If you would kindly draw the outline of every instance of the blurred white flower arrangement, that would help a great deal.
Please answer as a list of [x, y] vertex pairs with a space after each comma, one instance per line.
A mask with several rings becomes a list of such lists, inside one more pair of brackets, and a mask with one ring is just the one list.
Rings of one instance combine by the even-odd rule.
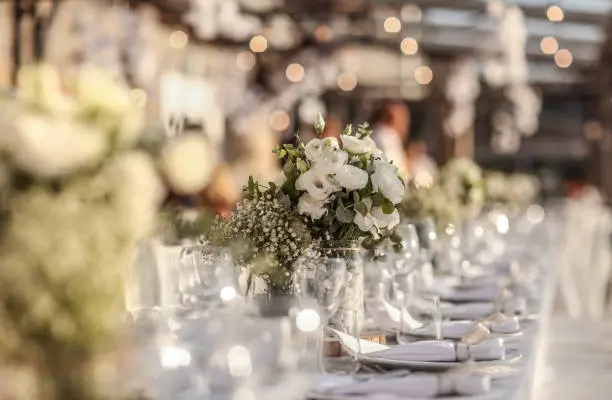
[[462, 220], [462, 209], [457, 196], [450, 195], [439, 185], [425, 187], [412, 187], [407, 193], [400, 207], [403, 218], [410, 220], [421, 220], [429, 217], [433, 218], [439, 230], [442, 231], [449, 225], [456, 225]]
[[508, 174], [496, 171], [490, 171], [485, 174], [484, 184], [486, 191], [486, 199], [488, 203], [518, 206], [524, 206], [532, 203], [537, 200], [540, 189], [540, 183], [537, 177], [531, 175], [518, 173]]
[[31, 396], [36, 400], [99, 399], [93, 380], [92, 363], [97, 355], [112, 346], [123, 309], [122, 275], [131, 264], [136, 242], [153, 229], [165, 194], [164, 182], [182, 191], [196, 191], [206, 183], [210, 168], [206, 145], [193, 138], [176, 138], [184, 144], [173, 143], [168, 150], [162, 150], [163, 162], [156, 161], [156, 155], [137, 148], [144, 126], [143, 109], [132, 99], [128, 88], [98, 70], [86, 66], [72, 82], [63, 82], [55, 69], [49, 65], [27, 66], [20, 70], [16, 96], [0, 100], [0, 121], [3, 131], [0, 141], [0, 306], [0, 368], [20, 369], [42, 383], [41, 391]]
[[485, 195], [482, 170], [473, 160], [465, 157], [459, 157], [451, 160], [442, 168], [440, 176], [440, 186], [447, 196], [456, 198], [460, 207], [460, 212], [462, 217], [467, 219], [475, 217], [481, 212], [485, 202]]

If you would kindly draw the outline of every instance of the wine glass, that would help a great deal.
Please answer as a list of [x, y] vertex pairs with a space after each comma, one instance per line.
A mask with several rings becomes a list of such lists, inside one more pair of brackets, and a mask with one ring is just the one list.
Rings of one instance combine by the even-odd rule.
[[427, 218], [414, 223], [417, 232], [420, 248], [420, 258], [421, 262], [428, 263], [432, 261], [438, 249], [438, 238], [435, 223], [432, 218]]
[[393, 265], [392, 265], [396, 273], [406, 273], [418, 263], [420, 245], [419, 238], [416, 226], [411, 223], [405, 223], [399, 225], [396, 231], [399, 235], [401, 239], [402, 248], [399, 254], [399, 259], [395, 258]]

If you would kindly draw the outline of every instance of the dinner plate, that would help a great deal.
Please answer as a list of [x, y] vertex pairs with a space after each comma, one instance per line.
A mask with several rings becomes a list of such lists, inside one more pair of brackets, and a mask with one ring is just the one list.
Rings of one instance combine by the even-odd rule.
[[[361, 355], [359, 358], [362, 363], [367, 364], [379, 365], [389, 368], [403, 368], [418, 371], [443, 371], [459, 367], [465, 365], [465, 362], [460, 362], [456, 361], [452, 362], [438, 362], [422, 361], [402, 360], [380, 357], [376, 357], [365, 355]], [[506, 358], [502, 360], [484, 361], [479, 361], [473, 362], [474, 367], [487, 366], [514, 363], [518, 362], [522, 356], [519, 350], [515, 349], [506, 349]]]
[[[490, 332], [492, 333], [487, 337], [493, 339], [499, 338], [504, 339], [517, 338], [523, 336], [524, 332], [521, 330], [511, 333], [506, 333]], [[417, 338], [424, 339], [435, 339], [435, 334], [428, 332], [419, 332], [415, 332], [403, 333], [403, 335], [410, 336]], [[462, 339], [460, 338], [443, 337], [444, 340], [459, 341]], [[392, 333], [397, 334], [397, 329]]]

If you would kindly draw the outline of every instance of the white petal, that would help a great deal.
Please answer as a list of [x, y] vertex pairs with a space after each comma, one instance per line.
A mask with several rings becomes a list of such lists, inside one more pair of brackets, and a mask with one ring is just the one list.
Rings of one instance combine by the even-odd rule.
[[405, 190], [403, 182], [397, 175], [394, 167], [390, 164], [382, 162], [375, 163], [376, 169], [374, 173], [371, 177], [374, 192], [375, 191], [379, 191], [386, 198], [394, 204], [397, 204], [401, 202]]
[[386, 228], [390, 229], [394, 227], [399, 224], [400, 218], [398, 210], [396, 209], [390, 214], [385, 214], [381, 207], [374, 207], [371, 212], [371, 214], [374, 220], [374, 224], [378, 229]]
[[367, 185], [369, 176], [368, 176], [367, 172], [357, 167], [349, 165], [344, 165], [337, 170], [335, 174], [335, 178], [338, 183], [343, 187], [349, 190], [356, 190], [363, 189]]
[[307, 158], [311, 161], [313, 161], [320, 157], [322, 153], [323, 145], [323, 141], [315, 138], [315, 139], [310, 140], [305, 146], [305, 153]]
[[339, 189], [337, 185], [330, 181], [326, 173], [320, 168], [315, 167], [300, 175], [296, 181], [296, 189], [307, 192], [314, 199], [320, 201], [326, 200], [330, 194]]
[[324, 201], [318, 201], [310, 196], [309, 194], [303, 194], [300, 198], [298, 202], [298, 212], [303, 215], [309, 215], [313, 219], [319, 219], [325, 214], [327, 210], [324, 206]]

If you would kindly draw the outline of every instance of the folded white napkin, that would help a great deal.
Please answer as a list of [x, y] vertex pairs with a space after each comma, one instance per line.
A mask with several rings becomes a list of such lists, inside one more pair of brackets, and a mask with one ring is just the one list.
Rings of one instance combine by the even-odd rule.
[[[476, 321], [444, 321], [441, 323], [442, 337], [448, 339], [459, 340], [474, 329], [478, 329], [482, 331], [482, 336], [487, 337], [490, 335], [489, 329], [484, 325]], [[432, 323], [412, 331], [412, 333], [426, 336], [435, 337], [436, 333], [436, 326]]]
[[482, 361], [503, 360], [505, 357], [505, 346], [502, 339], [487, 339], [475, 345], [469, 346], [462, 343], [458, 343], [447, 341], [424, 341], [401, 345], [396, 346], [386, 349], [368, 353], [369, 357], [383, 358], [404, 361], [443, 362], [449, 362], [464, 361], [471, 358], [476, 361]]
[[440, 310], [443, 318], [447, 318], [451, 319], [460, 320], [478, 319], [487, 317], [495, 312], [495, 307], [493, 303], [489, 302], [479, 302], [460, 304], [447, 303], [443, 302], [440, 305]]
[[463, 302], [468, 301], [494, 301], [499, 298], [502, 293], [502, 287], [496, 282], [490, 282], [479, 285], [459, 286], [449, 286], [445, 284], [436, 284], [433, 290], [433, 293], [442, 299], [447, 300]]
[[443, 395], [451, 395], [474, 396], [486, 394], [491, 390], [491, 377], [479, 374], [463, 373], [461, 374], [445, 374], [441, 375], [421, 374], [415, 374], [403, 377], [393, 378], [374, 378], [367, 381], [359, 381], [351, 380], [350, 382], [339, 380], [335, 383], [327, 383], [326, 392], [334, 395], [345, 396], [355, 395], [362, 396], [381, 394], [391, 395], [401, 399], [408, 397], [415, 398], [433, 398]]

